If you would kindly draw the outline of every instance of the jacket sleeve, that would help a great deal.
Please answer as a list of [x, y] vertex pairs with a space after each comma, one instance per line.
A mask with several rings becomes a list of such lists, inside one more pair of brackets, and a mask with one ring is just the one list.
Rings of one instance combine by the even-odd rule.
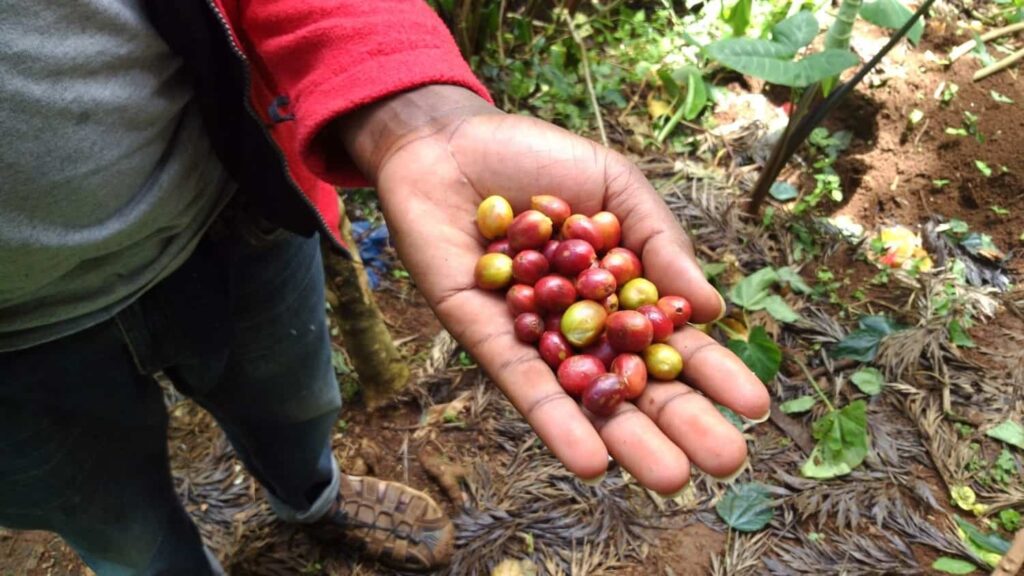
[[336, 185], [362, 185], [365, 181], [348, 158], [333, 157], [330, 165], [315, 136], [332, 120], [359, 107], [398, 93], [429, 84], [450, 84], [466, 87], [491, 102], [488, 92], [472, 73], [443, 22], [423, 0], [240, 0], [228, 9], [230, 18], [237, 19], [234, 28], [267, 94], [288, 102], [288, 113], [294, 117], [295, 127], [288, 131], [303, 163], [319, 178]]

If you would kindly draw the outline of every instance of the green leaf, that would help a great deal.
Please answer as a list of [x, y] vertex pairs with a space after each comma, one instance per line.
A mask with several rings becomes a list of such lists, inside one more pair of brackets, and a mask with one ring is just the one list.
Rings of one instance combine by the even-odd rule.
[[790, 266], [775, 269], [780, 282], [788, 284], [792, 290], [799, 293], [808, 294], [812, 292], [812, 288], [807, 284], [799, 273]]
[[895, 332], [903, 329], [903, 327], [888, 317], [880, 315], [862, 317], [859, 321], [860, 328], [873, 331], [885, 336], [889, 335]]
[[734, 36], [739, 37], [743, 36], [750, 24], [752, 11], [752, 0], [738, 0], [728, 12], [724, 14], [723, 20], [730, 25]]
[[976, 344], [963, 327], [960, 321], [955, 318], [948, 323], [948, 332], [951, 343], [959, 347], [974, 348]]
[[954, 519], [962, 534], [962, 539], [967, 544], [969, 549], [992, 566], [996, 565], [1001, 557], [1009, 550], [1010, 543], [996, 533], [985, 534], [968, 522], [955, 514]]
[[704, 48], [708, 57], [736, 71], [763, 79], [774, 84], [793, 87], [804, 87], [828, 77], [835, 76], [858, 63], [859, 59], [851, 52], [843, 50], [827, 50], [810, 55], [796, 62], [789, 60], [796, 54], [792, 47], [767, 40], [748, 38], [731, 38], [711, 43]]
[[992, 169], [985, 162], [978, 160], [974, 160], [974, 163], [978, 170], [986, 177], [990, 177], [992, 174]]
[[[866, 2], [861, 6], [860, 14], [865, 20], [881, 27], [896, 30], [900, 28], [912, 17], [913, 13], [897, 0], [877, 0], [873, 2]], [[923, 19], [919, 19], [913, 26], [907, 34], [908, 39], [915, 45], [919, 43], [924, 29]]]
[[748, 276], [732, 287], [729, 293], [730, 300], [737, 305], [749, 310], [756, 310], [763, 309], [765, 300], [770, 294], [769, 288], [780, 279], [772, 267], [766, 267]]
[[701, 73], [696, 67], [691, 66], [687, 66], [682, 70], [685, 74], [686, 96], [683, 103], [684, 117], [688, 120], [692, 120], [698, 116], [704, 109], [708, 101], [707, 89]]
[[800, 317], [788, 304], [780, 295], [773, 294], [764, 299], [764, 309], [774, 318], [779, 321], [788, 323], [797, 321]]
[[777, 181], [769, 188], [769, 194], [777, 200], [783, 202], [795, 199], [798, 195], [798, 190], [790, 183], [783, 181]]
[[715, 510], [726, 524], [737, 531], [746, 532], [754, 532], [762, 529], [772, 520], [774, 513], [770, 496], [768, 490], [764, 485], [757, 483], [748, 483], [733, 485], [716, 505]]
[[808, 459], [801, 468], [801, 473], [806, 477], [824, 479], [847, 474], [862, 463], [868, 452], [869, 439], [867, 429], [866, 403], [862, 400], [857, 400], [840, 410], [830, 412], [814, 423], [812, 433], [818, 442]]
[[805, 395], [793, 399], [780, 404], [779, 407], [782, 412], [788, 414], [808, 412], [817, 402], [817, 397], [812, 395]]
[[1009, 532], [1015, 532], [1021, 527], [1021, 514], [1015, 510], [1010, 508], [1000, 511], [998, 516], [1003, 528]]
[[789, 48], [795, 53], [812, 42], [819, 30], [819, 23], [810, 11], [802, 10], [775, 25], [772, 29], [772, 40]]
[[986, 435], [1024, 450], [1024, 426], [1012, 420], [1007, 420], [987, 431]]
[[778, 346], [768, 335], [762, 326], [757, 326], [752, 329], [747, 340], [734, 339], [727, 342], [727, 347], [734, 353], [766, 384], [772, 381], [777, 374], [781, 364], [782, 354]]
[[877, 369], [873, 367], [863, 367], [851, 376], [851, 380], [861, 392], [873, 396], [881, 392], [884, 385], [884, 378], [881, 372]]
[[990, 90], [990, 95], [994, 101], [998, 103], [1005, 104], [1013, 104], [1014, 100], [994, 90]]
[[837, 358], [848, 358], [864, 362], [872, 362], [877, 354], [878, 347], [882, 339], [893, 332], [900, 329], [898, 325], [884, 316], [866, 316], [859, 321], [860, 329], [853, 331], [837, 344], [831, 354]]
[[976, 571], [976, 566], [972, 563], [961, 559], [943, 556], [935, 560], [931, 566], [933, 569], [945, 573], [959, 575], [971, 574]]

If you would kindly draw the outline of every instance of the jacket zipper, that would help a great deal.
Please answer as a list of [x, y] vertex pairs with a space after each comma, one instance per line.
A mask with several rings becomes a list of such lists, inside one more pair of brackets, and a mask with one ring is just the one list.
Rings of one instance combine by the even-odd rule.
[[238, 45], [233, 37], [231, 28], [226, 18], [216, 5], [215, 0], [206, 0], [207, 5], [212, 10], [222, 27], [233, 52], [241, 61], [243, 65], [243, 74], [245, 81], [245, 98], [244, 105], [249, 115], [258, 126], [271, 147], [277, 155], [280, 162], [284, 169], [285, 177], [294, 191], [315, 216], [320, 228], [334, 245], [347, 253], [349, 249], [342, 244], [327, 224], [320, 212], [304, 193], [291, 176], [288, 160], [276, 144], [258, 116], [253, 109], [250, 102], [252, 82], [251, 78], [250, 65], [248, 58]]

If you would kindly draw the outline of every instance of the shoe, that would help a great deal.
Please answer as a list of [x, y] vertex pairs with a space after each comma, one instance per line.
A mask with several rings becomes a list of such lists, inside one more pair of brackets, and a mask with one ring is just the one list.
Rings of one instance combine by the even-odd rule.
[[454, 538], [454, 527], [442, 508], [428, 495], [402, 484], [370, 477], [351, 476], [342, 474], [338, 495], [325, 516], [313, 526], [319, 536], [336, 537], [357, 548], [363, 556], [401, 570], [423, 571], [439, 568], [449, 563], [453, 552]]

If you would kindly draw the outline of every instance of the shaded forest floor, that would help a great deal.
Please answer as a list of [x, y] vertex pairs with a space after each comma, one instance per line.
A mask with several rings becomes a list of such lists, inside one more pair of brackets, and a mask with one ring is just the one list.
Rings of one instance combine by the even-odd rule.
[[[751, 160], [763, 152], [766, 118], [752, 115], [740, 99], [715, 111], [716, 127], [703, 134], [700, 154], [685, 158], [627, 149], [632, 128], [609, 122], [610, 138], [640, 164], [696, 239], [703, 262], [724, 264], [714, 276], [724, 292], [743, 276], [767, 266], [795, 265], [814, 292], [782, 294], [802, 320], [785, 325], [762, 313], [731, 315], [737, 323], [764, 327], [783, 348], [786, 360], [771, 389], [776, 404], [772, 421], [761, 424], [738, 422], [750, 441], [751, 465], [736, 481], [768, 484], [776, 503], [774, 520], [764, 532], [743, 534], [729, 530], [713, 510], [727, 487], [698, 473], [686, 494], [669, 501], [647, 492], [614, 467], [601, 487], [583, 486], [559, 466], [505, 400], [446, 335], [408, 281], [391, 278], [379, 295], [386, 317], [417, 371], [417, 383], [391, 406], [371, 415], [350, 401], [333, 440], [343, 469], [409, 482], [435, 495], [458, 520], [460, 550], [450, 574], [487, 574], [502, 559], [524, 560], [520, 573], [623, 574], [925, 574], [936, 556], [972, 557], [950, 520], [955, 513], [984, 528], [1000, 509], [1024, 509], [1020, 451], [1010, 448], [1012, 474], [997, 475], [1004, 446], [983, 434], [995, 424], [1024, 416], [1024, 292], [957, 283], [941, 271], [916, 275], [885, 273], [869, 256], [871, 240], [850, 240], [834, 223], [852, 221], [870, 234], [885, 226], [901, 224], [915, 231], [954, 218], [983, 233], [1006, 255], [1005, 272], [1015, 284], [1024, 270], [1018, 254], [1024, 240], [1023, 88], [1015, 70], [978, 83], [970, 82], [978, 61], [965, 57], [948, 66], [936, 60], [962, 40], [936, 21], [919, 49], [898, 49], [826, 126], [832, 132], [848, 130], [853, 138], [835, 165], [846, 195], [842, 203], [800, 216], [776, 202], [771, 221], [742, 219], [737, 205], [752, 181]], [[209, 544], [233, 575], [390, 574], [314, 543], [303, 533], [275, 522], [255, 482], [237, 462], [213, 419], [193, 404], [168, 391], [171, 451], [178, 490]], [[807, 414], [783, 414], [777, 405], [813, 391], [793, 358], [807, 364], [820, 385], [834, 400], [867, 399], [872, 447], [864, 466], [828, 482], [803, 478], [798, 470], [813, 445], [811, 421], [822, 414], [820, 405]], [[834, 360], [825, 352], [867, 314], [884, 314], [909, 327], [884, 343], [874, 364], [886, 377], [882, 393], [867, 397], [849, 384], [854, 365]], [[0, 575], [76, 575], [88, 573], [68, 548], [49, 534], [0, 532]], [[950, 294], [974, 312], [977, 325], [967, 331], [975, 346], [953, 345], [937, 302]], [[978, 517], [951, 502], [951, 489], [970, 487], [987, 510]], [[963, 127], [967, 111], [985, 140], [948, 134], [946, 129]], [[796, 165], [785, 177], [802, 188], [815, 185], [808, 171]], [[958, 94], [944, 103], [941, 83], [959, 85]], [[924, 242], [937, 264], [948, 247]], [[785, 97], [768, 92], [766, 102], [777, 104]], [[907, 120], [915, 109], [924, 113], [918, 123]], [[878, 48], [866, 33], [864, 51]], [[1015, 103], [995, 102], [992, 90]], [[994, 170], [987, 177], [976, 160]]]

